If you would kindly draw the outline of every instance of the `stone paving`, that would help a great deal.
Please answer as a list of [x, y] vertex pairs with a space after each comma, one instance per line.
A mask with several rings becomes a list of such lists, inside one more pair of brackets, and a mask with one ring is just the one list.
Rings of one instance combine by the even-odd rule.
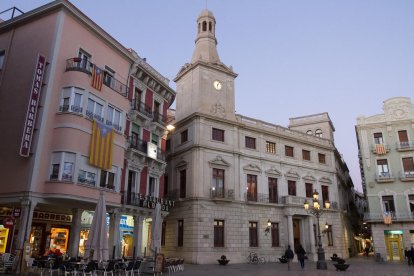
[[346, 271], [336, 271], [332, 261], [327, 261], [328, 266], [328, 270], [316, 270], [316, 262], [310, 261], [305, 261], [305, 268], [301, 269], [300, 264], [296, 262], [292, 264], [290, 272], [286, 264], [276, 263], [254, 264], [231, 264], [231, 260], [228, 265], [224, 266], [212, 264], [206, 265], [185, 264], [184, 271], [175, 272], [176, 276], [198, 275], [219, 276], [235, 276], [252, 275], [256, 276], [291, 275], [322, 276], [337, 275], [344, 276], [348, 275], [357, 276], [403, 276], [414, 276], [414, 266], [408, 266], [406, 262], [384, 262], [380, 263], [376, 262], [373, 257], [365, 257], [360, 256], [351, 258], [345, 261], [351, 265]]

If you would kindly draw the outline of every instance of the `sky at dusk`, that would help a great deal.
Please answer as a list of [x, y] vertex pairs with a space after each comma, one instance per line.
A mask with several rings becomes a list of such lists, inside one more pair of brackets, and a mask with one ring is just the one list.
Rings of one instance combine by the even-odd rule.
[[[414, 102], [414, 1], [352, 0], [345, 1], [333, 0], [283, 0], [150, 0], [146, 1], [126, 0], [119, 1], [107, 0], [93, 1], [73, 0], [72, 3], [127, 48], [132, 48], [161, 74], [170, 79], [170, 87], [176, 88], [172, 80], [184, 64], [190, 61], [195, 46], [197, 16], [206, 7], [214, 13], [217, 23], [216, 28], [217, 46], [221, 61], [227, 65], [231, 65], [238, 76], [235, 83], [236, 99], [236, 113], [287, 127], [290, 118], [319, 113], [328, 112], [335, 127], [335, 145], [342, 154], [349, 168], [355, 187], [362, 192], [358, 160], [358, 154], [355, 130], [356, 118], [361, 115], [369, 116], [382, 113], [383, 101], [391, 97], [406, 96]], [[45, 0], [0, 0], [0, 12], [14, 6], [25, 12], [49, 2]], [[10, 13], [4, 13], [0, 18], [10, 17]]]

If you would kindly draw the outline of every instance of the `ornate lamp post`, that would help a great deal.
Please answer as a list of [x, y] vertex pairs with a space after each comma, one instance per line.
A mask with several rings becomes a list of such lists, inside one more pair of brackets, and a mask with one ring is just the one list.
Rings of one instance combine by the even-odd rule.
[[[317, 219], [317, 226], [318, 242], [318, 246], [317, 255], [318, 253], [317, 269], [326, 270], [327, 268], [327, 264], [325, 260], [325, 254], [324, 250], [322, 246], [319, 219], [323, 213], [324, 211], [321, 207], [320, 203], [319, 202], [319, 193], [315, 190], [313, 194], [313, 206], [310, 207], [308, 202], [305, 199], [304, 205], [304, 209], [310, 214], [314, 215]], [[325, 208], [328, 209], [330, 208], [330, 203], [329, 201], [325, 201]]]

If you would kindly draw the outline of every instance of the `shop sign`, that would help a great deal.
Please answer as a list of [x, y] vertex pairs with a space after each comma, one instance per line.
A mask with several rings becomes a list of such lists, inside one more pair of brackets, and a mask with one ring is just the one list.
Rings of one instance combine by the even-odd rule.
[[403, 231], [401, 230], [384, 230], [384, 234], [387, 235], [402, 235], [403, 233]]
[[61, 214], [45, 212], [35, 211], [33, 213], [33, 219], [44, 220], [52, 221], [67, 222], [72, 222], [72, 215]]
[[13, 217], [17, 218], [20, 217], [21, 209], [16, 207], [16, 208], [13, 209]]
[[153, 196], [138, 194], [139, 206], [142, 207], [151, 209], [155, 209], [155, 207], [157, 203], [161, 204], [161, 210], [164, 211], [169, 211], [171, 207], [174, 207], [175, 203], [173, 200], [155, 197]]
[[14, 225], [14, 221], [12, 217], [7, 217], [5, 218], [4, 218], [3, 222], [3, 226], [6, 228], [12, 228]]

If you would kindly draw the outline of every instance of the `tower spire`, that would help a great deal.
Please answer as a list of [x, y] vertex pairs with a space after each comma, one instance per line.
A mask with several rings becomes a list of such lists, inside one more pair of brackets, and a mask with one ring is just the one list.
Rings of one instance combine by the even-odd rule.
[[212, 12], [206, 9], [200, 13], [200, 14], [197, 20], [197, 36], [195, 41], [196, 45], [192, 58], [191, 63], [194, 63], [198, 61], [202, 61], [210, 63], [221, 63], [217, 50], [217, 40], [215, 36], [215, 32], [216, 22], [215, 18]]

